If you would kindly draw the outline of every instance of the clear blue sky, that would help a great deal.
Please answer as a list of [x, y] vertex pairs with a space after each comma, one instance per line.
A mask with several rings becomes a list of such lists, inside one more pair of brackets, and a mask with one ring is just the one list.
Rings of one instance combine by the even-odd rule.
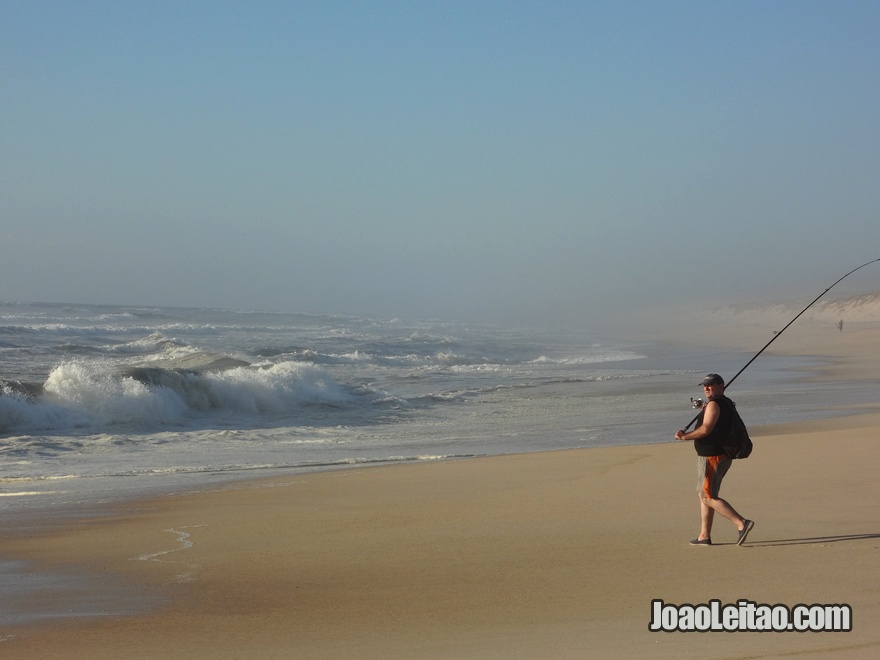
[[[597, 2], [535, 1], [335, 2], [185, 1], [159, 2], [0, 0], [0, 300], [197, 306], [460, 319], [586, 320], [622, 308], [700, 300], [792, 298], [806, 303], [843, 273], [880, 254], [880, 1]], [[879, 272], [866, 268], [852, 287], [880, 289]]]

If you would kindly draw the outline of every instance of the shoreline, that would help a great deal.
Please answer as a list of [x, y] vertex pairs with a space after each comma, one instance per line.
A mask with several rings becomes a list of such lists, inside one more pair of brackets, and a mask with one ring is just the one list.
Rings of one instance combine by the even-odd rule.
[[[124, 502], [93, 518], [59, 521], [36, 534], [0, 538], [0, 558], [28, 557], [35, 572], [72, 578], [90, 604], [109, 582], [139, 603], [150, 602], [149, 611], [115, 612], [96, 617], [70, 617], [0, 626], [0, 649], [18, 657], [93, 657], [101, 652], [144, 658], [174, 652], [177, 656], [350, 657], [581, 657], [589, 653], [615, 657], [674, 657], [711, 651], [718, 657], [766, 656], [794, 652], [834, 652], [838, 658], [880, 648], [880, 634], [863, 623], [880, 618], [880, 607], [864, 583], [875, 572], [880, 533], [871, 523], [879, 491], [870, 469], [880, 454], [875, 442], [880, 414], [872, 411], [808, 421], [750, 427], [757, 448], [752, 457], [735, 463], [721, 493], [757, 525], [744, 548], [734, 546], [735, 533], [725, 520], [716, 522], [716, 548], [688, 548], [699, 518], [692, 483], [693, 449], [679, 442], [547, 451], [432, 462], [362, 466], [231, 482], [199, 492]], [[734, 602], [743, 597], [759, 603], [849, 603], [853, 608], [853, 632], [804, 635], [701, 635], [648, 633], [651, 599], [675, 603]], [[860, 347], [838, 347], [820, 378], [869, 380], [877, 359], [865, 359], [865, 346], [879, 334], [875, 331], [863, 335]], [[48, 589], [42, 596], [54, 600], [66, 590]], [[730, 569], [717, 576], [718, 561]]]

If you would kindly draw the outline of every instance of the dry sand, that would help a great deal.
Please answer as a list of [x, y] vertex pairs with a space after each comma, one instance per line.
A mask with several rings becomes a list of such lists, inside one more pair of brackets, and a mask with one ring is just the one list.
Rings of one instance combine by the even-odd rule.
[[[869, 412], [844, 418], [752, 429], [756, 447], [752, 458], [734, 463], [721, 494], [756, 525], [746, 545], [736, 547], [734, 526], [718, 517], [711, 548], [694, 548], [686, 542], [699, 531], [693, 448], [686, 443], [589, 449], [335, 471], [231, 485], [211, 492], [155, 499], [37, 535], [5, 536], [0, 542], [0, 558], [26, 558], [47, 570], [105, 576], [108, 581], [128, 581], [127, 593], [162, 594], [168, 601], [147, 614], [59, 620], [0, 628], [0, 656], [12, 658], [347, 658], [465, 658], [770, 657], [805, 654], [848, 659], [880, 655], [880, 523], [877, 513], [880, 413]], [[771, 604], [849, 603], [854, 613], [851, 633], [650, 633], [651, 601], [657, 597], [675, 604], [748, 601]], [[876, 388], [878, 330], [865, 326], [840, 343], [825, 378], [860, 377]], [[793, 352], [809, 353], [810, 339], [803, 333]]]

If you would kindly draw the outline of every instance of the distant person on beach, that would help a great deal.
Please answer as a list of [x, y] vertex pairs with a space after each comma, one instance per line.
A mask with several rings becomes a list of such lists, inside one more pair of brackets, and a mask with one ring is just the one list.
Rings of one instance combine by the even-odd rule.
[[843, 326], [843, 321], [842, 318], [839, 322], [838, 327], [840, 332], [842, 332]]
[[731, 459], [724, 451], [723, 440], [727, 435], [733, 422], [731, 412], [733, 404], [724, 395], [724, 381], [718, 374], [710, 373], [704, 379], [701, 384], [707, 399], [699, 416], [697, 426], [693, 431], [687, 432], [680, 430], [674, 435], [677, 440], [693, 441], [698, 458], [698, 493], [700, 501], [701, 527], [698, 537], [690, 541], [690, 545], [703, 546], [712, 545], [711, 534], [715, 511], [728, 519], [736, 526], [738, 533], [737, 545], [742, 545], [754, 525], [753, 521], [744, 518], [725, 500], [718, 497], [721, 483], [731, 464]]

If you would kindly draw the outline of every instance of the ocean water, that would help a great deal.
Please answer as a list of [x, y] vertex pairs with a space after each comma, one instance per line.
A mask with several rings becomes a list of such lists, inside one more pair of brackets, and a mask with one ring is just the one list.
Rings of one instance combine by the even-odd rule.
[[[0, 510], [8, 520], [39, 520], [39, 514], [76, 511], [133, 496], [198, 489], [220, 481], [343, 466], [406, 461], [424, 461], [591, 446], [666, 442], [695, 415], [688, 399], [702, 395], [696, 384], [708, 370], [732, 376], [752, 355], [698, 347], [626, 342], [575, 328], [563, 331], [430, 321], [197, 309], [2, 303], [0, 313]], [[804, 378], [819, 363], [808, 358], [760, 357], [730, 391], [749, 425], [827, 416], [830, 407], [857, 400], [861, 389], [853, 383], [819, 384]]]

